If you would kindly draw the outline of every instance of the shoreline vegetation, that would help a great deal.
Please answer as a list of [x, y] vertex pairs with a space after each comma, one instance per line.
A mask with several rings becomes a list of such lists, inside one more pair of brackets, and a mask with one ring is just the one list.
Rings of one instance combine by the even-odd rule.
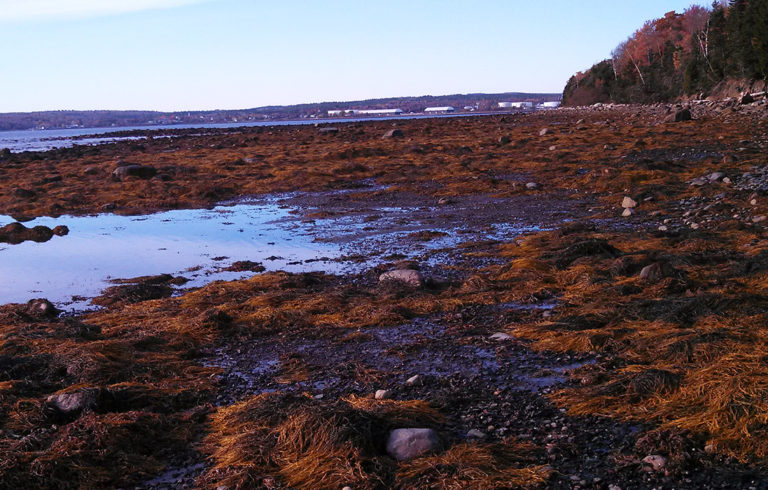
[[[250, 279], [213, 283], [172, 297], [169, 277], [139, 278], [104, 294], [99, 311], [67, 316], [43, 299], [0, 307], [0, 488], [80, 488], [84, 487], [321, 488], [546, 488], [761, 487], [768, 481], [768, 374], [765, 363], [768, 298], [768, 166], [768, 107], [763, 99], [672, 105], [603, 105], [528, 114], [445, 119], [359, 122], [317, 127], [255, 128], [0, 156], [0, 211], [22, 222], [32, 217], [106, 212], [141, 214], [164, 209], [197, 208], [250, 195], [322, 193], [325, 213], [343, 216], [417, 199], [471, 226], [502, 202], [508, 221], [542, 212], [529, 202], [558, 204], [572, 212], [512, 241], [468, 241], [446, 251], [442, 262], [391, 256], [384, 263], [355, 274], [257, 272]], [[417, 242], [446, 232], [429, 229], [400, 238]], [[407, 455], [397, 443], [405, 438], [426, 451]]]
[[768, 0], [717, 0], [708, 8], [694, 4], [682, 13], [671, 11], [660, 18], [648, 21], [625, 41], [616, 47], [609, 58], [570, 78], [563, 92], [563, 104], [573, 106], [601, 103], [655, 103], [686, 99], [719, 99], [733, 97], [749, 99], [751, 93], [765, 92], [768, 79]]

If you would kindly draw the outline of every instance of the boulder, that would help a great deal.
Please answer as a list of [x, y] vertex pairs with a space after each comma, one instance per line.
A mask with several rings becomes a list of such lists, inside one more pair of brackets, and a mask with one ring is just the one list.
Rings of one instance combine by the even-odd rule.
[[490, 336], [491, 341], [492, 340], [501, 341], [506, 341], [512, 339], [513, 337], [508, 334], [501, 332], [497, 332]]
[[551, 129], [547, 128], [540, 129], [539, 136], [544, 136], [548, 135], [553, 134], [553, 131]]
[[374, 398], [378, 400], [383, 400], [391, 398], [391, 391], [381, 389], [383, 390], [377, 390], [374, 395]]
[[405, 384], [408, 386], [412, 386], [420, 382], [422, 378], [418, 375], [414, 375], [406, 380]]
[[115, 180], [122, 181], [129, 177], [136, 177], [142, 179], [148, 179], [153, 177], [157, 174], [157, 170], [153, 166], [137, 165], [126, 165], [124, 166], [119, 166], [112, 172], [112, 176]]
[[689, 109], [682, 109], [678, 111], [673, 115], [670, 115], [669, 122], [683, 122], [692, 120], [692, 115]]
[[423, 278], [419, 271], [408, 269], [397, 269], [384, 273], [379, 276], [379, 281], [380, 283], [389, 281], [400, 282], [413, 287], [421, 287], [423, 284]]
[[720, 180], [724, 178], [725, 174], [722, 172], [713, 172], [707, 176], [707, 179], [711, 182], [715, 182]]
[[650, 466], [654, 471], [661, 471], [666, 466], [667, 460], [663, 456], [659, 455], [650, 455], [645, 457], [642, 461], [646, 464]]
[[14, 244], [18, 244], [28, 240], [39, 242], [41, 243], [49, 240], [53, 237], [54, 233], [51, 229], [45, 226], [39, 225], [29, 229], [19, 222], [13, 222], [0, 228], [0, 242]]
[[29, 301], [26, 306], [26, 313], [34, 317], [49, 317], [47, 318], [55, 317], [59, 314], [59, 310], [48, 300], [44, 298], [37, 298]]
[[52, 229], [52, 233], [57, 236], [64, 236], [68, 234], [69, 230], [67, 226], [63, 225], [58, 225]]
[[498, 143], [502, 145], [509, 144], [511, 141], [510, 137], [505, 135], [504, 135], [500, 137], [499, 136]]
[[668, 262], [657, 262], [644, 267], [641, 271], [639, 276], [641, 280], [651, 284], [656, 283], [667, 277], [673, 277], [677, 272]]
[[434, 430], [425, 428], [405, 428], [393, 430], [390, 434], [387, 442], [386, 449], [388, 454], [399, 461], [409, 460], [435, 449], [439, 443], [439, 439], [437, 434]]
[[400, 138], [404, 137], [404, 134], [402, 130], [398, 129], [392, 129], [388, 131], [381, 137], [385, 139], [394, 138]]
[[535, 182], [530, 182], [526, 183], [526, 189], [531, 190], [535, 190], [539, 188], [539, 184]]
[[98, 394], [96, 389], [82, 389], [68, 393], [61, 393], [50, 395], [46, 400], [48, 407], [58, 415], [67, 416], [75, 416], [85, 411], [93, 409], [96, 405], [98, 400]]
[[740, 104], [745, 105], [753, 103], [755, 100], [753, 96], [749, 93], [745, 93], [740, 99]]

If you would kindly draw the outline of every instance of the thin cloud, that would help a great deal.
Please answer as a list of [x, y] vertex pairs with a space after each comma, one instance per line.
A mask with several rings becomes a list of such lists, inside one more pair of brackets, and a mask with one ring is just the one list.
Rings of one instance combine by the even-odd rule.
[[56, 20], [113, 15], [155, 9], [172, 8], [190, 4], [199, 3], [207, 0], [0, 0], [0, 22], [39, 20]]

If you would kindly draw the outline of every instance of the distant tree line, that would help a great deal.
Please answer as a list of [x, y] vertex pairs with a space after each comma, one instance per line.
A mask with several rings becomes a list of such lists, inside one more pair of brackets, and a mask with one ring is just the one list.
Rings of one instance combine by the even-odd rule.
[[568, 81], [563, 94], [564, 105], [584, 105], [599, 102], [632, 103], [647, 103], [672, 100], [685, 95], [707, 94], [723, 82], [734, 79], [751, 81], [768, 79], [768, 0], [732, 0], [715, 2], [711, 8], [692, 6], [680, 14], [673, 11], [658, 19], [648, 21], [636, 32], [614, 49], [610, 59], [600, 62], [585, 72], [579, 72]]
[[405, 97], [374, 99], [350, 102], [329, 102], [283, 106], [270, 106], [248, 109], [232, 110], [166, 112], [140, 111], [51, 111], [24, 113], [10, 113], [0, 114], [0, 130], [22, 130], [38, 128], [49, 128], [86, 127], [84, 128], [180, 124], [223, 123], [295, 119], [310, 117], [327, 118], [327, 111], [337, 109], [381, 109], [398, 108], [406, 112], [420, 112], [429, 106], [454, 106], [459, 110], [468, 105], [479, 111], [488, 111], [497, 109], [497, 103], [503, 101], [515, 102], [520, 101], [542, 102], [560, 99], [560, 94], [510, 92], [498, 94], [461, 94], [438, 96]]

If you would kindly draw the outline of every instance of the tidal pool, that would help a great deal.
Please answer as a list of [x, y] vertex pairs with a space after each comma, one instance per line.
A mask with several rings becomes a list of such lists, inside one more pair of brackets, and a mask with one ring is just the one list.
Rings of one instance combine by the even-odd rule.
[[[89, 300], [111, 284], [109, 280], [165, 273], [183, 276], [191, 280], [184, 287], [200, 286], [217, 279], [230, 280], [250, 276], [252, 272], [228, 272], [222, 270], [236, 261], [245, 260], [260, 262], [269, 270], [339, 272], [344, 265], [332, 259], [340, 256], [339, 245], [312, 241], [314, 237], [299, 220], [289, 219], [290, 208], [268, 201], [194, 210], [178, 210], [139, 216], [123, 216], [108, 214], [80, 217], [69, 216], [39, 218], [24, 224], [28, 226], [43, 225], [47, 226], [66, 225], [70, 231], [66, 237], [56, 237], [45, 243], [26, 242], [16, 245], [0, 244], [0, 303], [24, 302], [37, 297], [45, 297], [63, 307], [79, 309], [87, 306]], [[0, 215], [0, 226], [15, 221], [10, 217]]]
[[[561, 210], [533, 214], [525, 219], [518, 218], [519, 206], [502, 207], [502, 212], [477, 215], [472, 202], [446, 207], [414, 205], [399, 207], [377, 205], [371, 202], [351, 203], [335, 201], [346, 196], [343, 190], [321, 193], [290, 193], [224, 203], [211, 209], [177, 210], [138, 216], [113, 215], [43, 217], [24, 223], [26, 227], [66, 225], [70, 234], [43, 243], [27, 242], [16, 245], [0, 244], [0, 304], [25, 302], [33, 298], [47, 298], [63, 309], [82, 310], [114, 280], [167, 273], [190, 280], [183, 287], [199, 287], [215, 280], [232, 280], [250, 277], [254, 272], [232, 272], [224, 270], [235, 261], [258, 261], [268, 270], [299, 272], [355, 273], [378, 264], [404, 258], [417, 258], [427, 267], [453, 263], [458, 245], [464, 242], [509, 240], [524, 233], [541, 229], [539, 219], [564, 221]], [[11, 217], [0, 215], [0, 226], [14, 221]]]

